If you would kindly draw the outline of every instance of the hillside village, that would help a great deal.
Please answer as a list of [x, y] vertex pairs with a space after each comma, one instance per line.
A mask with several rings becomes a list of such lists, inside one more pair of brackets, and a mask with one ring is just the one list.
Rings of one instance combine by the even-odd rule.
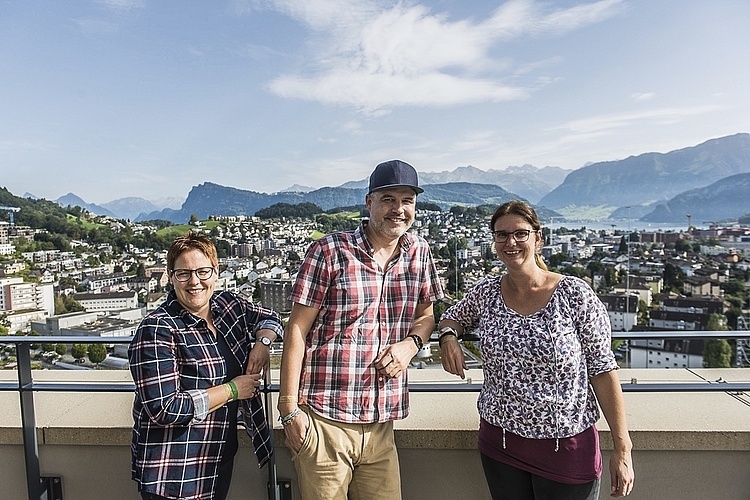
[[[587, 228], [546, 230], [543, 256], [550, 268], [585, 279], [597, 291], [609, 312], [613, 331], [706, 330], [747, 329], [748, 285], [750, 278], [750, 227], [716, 227], [664, 232], [628, 232], [612, 229], [596, 231]], [[46, 230], [0, 222], [0, 334], [23, 335], [80, 336], [84, 346], [86, 336], [132, 336], [141, 318], [161, 304], [167, 295], [166, 250], [130, 246], [123, 252], [116, 251], [110, 242], [70, 241], [70, 251], [52, 250], [19, 251], [16, 244], [32, 240]], [[298, 266], [312, 238], [322, 234], [320, 225], [311, 218], [277, 218], [268, 220], [246, 216], [216, 217], [204, 221], [192, 220], [190, 230], [208, 233], [220, 250], [220, 276], [215, 289], [231, 290], [287, 315], [292, 307], [287, 297]], [[412, 230], [430, 242], [448, 298], [436, 307], [436, 315], [485, 275], [502, 273], [502, 264], [495, 259], [488, 223], [491, 208], [483, 207], [454, 207], [449, 210], [419, 210]], [[676, 368], [710, 366], [718, 362], [704, 355], [710, 340], [659, 340], [657, 335], [654, 340], [615, 341], [616, 356], [630, 367]], [[47, 344], [38, 348], [39, 367], [65, 366], [70, 363], [124, 368], [122, 345], [103, 360], [88, 359], [83, 351]], [[155, 234], [161, 229], [148, 222], [134, 223], [103, 216], [90, 216], [97, 224], [109, 227], [113, 235], [126, 230], [136, 234]], [[722, 340], [723, 364], [742, 365], [741, 350]], [[0, 357], [2, 366], [13, 367], [13, 347], [5, 346]], [[359, 213], [350, 215], [349, 227], [357, 226]]]

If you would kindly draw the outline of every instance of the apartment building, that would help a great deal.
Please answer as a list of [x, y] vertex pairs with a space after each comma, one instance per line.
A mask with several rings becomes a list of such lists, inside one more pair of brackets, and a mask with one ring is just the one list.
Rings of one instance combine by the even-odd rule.
[[136, 291], [126, 291], [102, 293], [78, 293], [73, 296], [88, 312], [103, 311], [113, 311], [125, 309], [132, 309], [138, 307], [138, 296]]
[[48, 316], [54, 314], [54, 290], [52, 284], [43, 284], [31, 282], [24, 282], [22, 278], [19, 277], [15, 278], [6, 278], [0, 279], [0, 310], [5, 311], [25, 311], [40, 310], [45, 311]]

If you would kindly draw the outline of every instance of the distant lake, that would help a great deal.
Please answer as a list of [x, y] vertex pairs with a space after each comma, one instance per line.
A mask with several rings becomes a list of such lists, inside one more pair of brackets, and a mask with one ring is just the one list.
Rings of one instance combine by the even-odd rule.
[[[687, 222], [681, 223], [664, 223], [646, 222], [634, 220], [629, 222], [626, 220], [619, 220], [605, 221], [601, 220], [593, 221], [575, 221], [569, 220], [564, 222], [555, 222], [543, 225], [552, 229], [557, 229], [561, 227], [565, 227], [569, 229], [579, 229], [583, 227], [596, 231], [613, 229], [621, 232], [630, 230], [631, 232], [638, 231], [654, 232], [655, 231], [670, 231], [677, 232], [687, 230]], [[708, 226], [692, 224], [699, 229], [708, 229]]]

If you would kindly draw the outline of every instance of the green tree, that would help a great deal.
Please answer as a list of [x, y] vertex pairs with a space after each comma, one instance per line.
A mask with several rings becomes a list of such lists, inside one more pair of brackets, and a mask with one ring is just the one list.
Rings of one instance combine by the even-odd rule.
[[706, 330], [711, 331], [724, 331], [728, 330], [726, 317], [722, 314], [716, 313], [712, 313], [709, 317], [709, 319], [707, 323]]
[[621, 238], [619, 245], [618, 252], [620, 254], [626, 254], [628, 251], [628, 246], [624, 234]]
[[664, 284], [667, 291], [681, 292], [683, 286], [684, 272], [678, 267], [670, 263], [666, 263], [664, 268], [663, 275]]
[[492, 249], [489, 245], [484, 253], [483, 260], [483, 267], [485, 274], [489, 274], [492, 269], [493, 265], [492, 263], [494, 258], [494, 254]]
[[298, 264], [302, 261], [298, 253], [293, 250], [290, 250], [287, 255], [287, 261], [291, 264]]
[[199, 222], [199, 220], [197, 214], [192, 213], [190, 217], [190, 224], [194, 225], [195, 224]]
[[638, 302], [638, 318], [637, 323], [640, 325], [649, 325], [649, 312], [648, 307], [645, 301], [641, 299]]
[[435, 319], [436, 327], [439, 322], [440, 318], [447, 308], [449, 306], [443, 301], [441, 300], [433, 303], [433, 312]]
[[[708, 339], [705, 343], [703, 355], [704, 361], [704, 367], [711, 368], [727, 368], [731, 367], [732, 349], [726, 339]], [[728, 330], [726, 317], [722, 314], [716, 313], [712, 313], [705, 329], [709, 331], [724, 331]]]
[[62, 356], [66, 354], [68, 349], [67, 344], [61, 343], [57, 343], [59, 344], [56, 344], [54, 349], [56, 353]]
[[679, 252], [689, 252], [693, 250], [692, 246], [691, 245], [687, 240], [683, 239], [678, 239], [675, 243], [675, 250]]
[[107, 356], [107, 350], [104, 344], [95, 344], [88, 344], [88, 354], [89, 360], [93, 363], [97, 365], [103, 361]]
[[88, 349], [86, 344], [77, 343], [72, 345], [71, 350], [71, 354], [75, 359], [79, 359], [83, 358], [87, 355]]
[[[34, 331], [31, 331], [25, 334], [25, 335], [30, 336], [34, 336], [36, 337], [41, 335], [39, 333]], [[31, 349], [39, 349], [41, 346], [41, 344], [39, 343], [34, 343], [30, 344], [30, 346]]]
[[569, 256], [563, 252], [559, 252], [549, 256], [546, 260], [547, 265], [551, 268], [558, 268], [564, 262], [569, 260]]
[[731, 362], [732, 348], [726, 339], [708, 339], [705, 344], [703, 355], [704, 361], [704, 367], [711, 368], [731, 368]]
[[85, 311], [85, 308], [77, 301], [71, 296], [65, 294], [61, 294], [55, 298], [55, 315], [60, 315], [75, 312]]

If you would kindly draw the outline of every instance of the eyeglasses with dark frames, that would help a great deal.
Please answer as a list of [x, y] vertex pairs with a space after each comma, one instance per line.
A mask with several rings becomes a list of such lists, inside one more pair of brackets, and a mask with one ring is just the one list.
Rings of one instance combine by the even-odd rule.
[[532, 233], [538, 232], [538, 230], [516, 230], [516, 231], [509, 233], [505, 231], [492, 231], [493, 240], [497, 243], [503, 243], [507, 242], [511, 234], [516, 242], [524, 242], [528, 241], [531, 234]]
[[214, 267], [202, 267], [197, 269], [175, 269], [171, 271], [172, 276], [179, 282], [186, 282], [190, 280], [193, 274], [200, 280], [207, 280], [211, 278], [214, 272]]

